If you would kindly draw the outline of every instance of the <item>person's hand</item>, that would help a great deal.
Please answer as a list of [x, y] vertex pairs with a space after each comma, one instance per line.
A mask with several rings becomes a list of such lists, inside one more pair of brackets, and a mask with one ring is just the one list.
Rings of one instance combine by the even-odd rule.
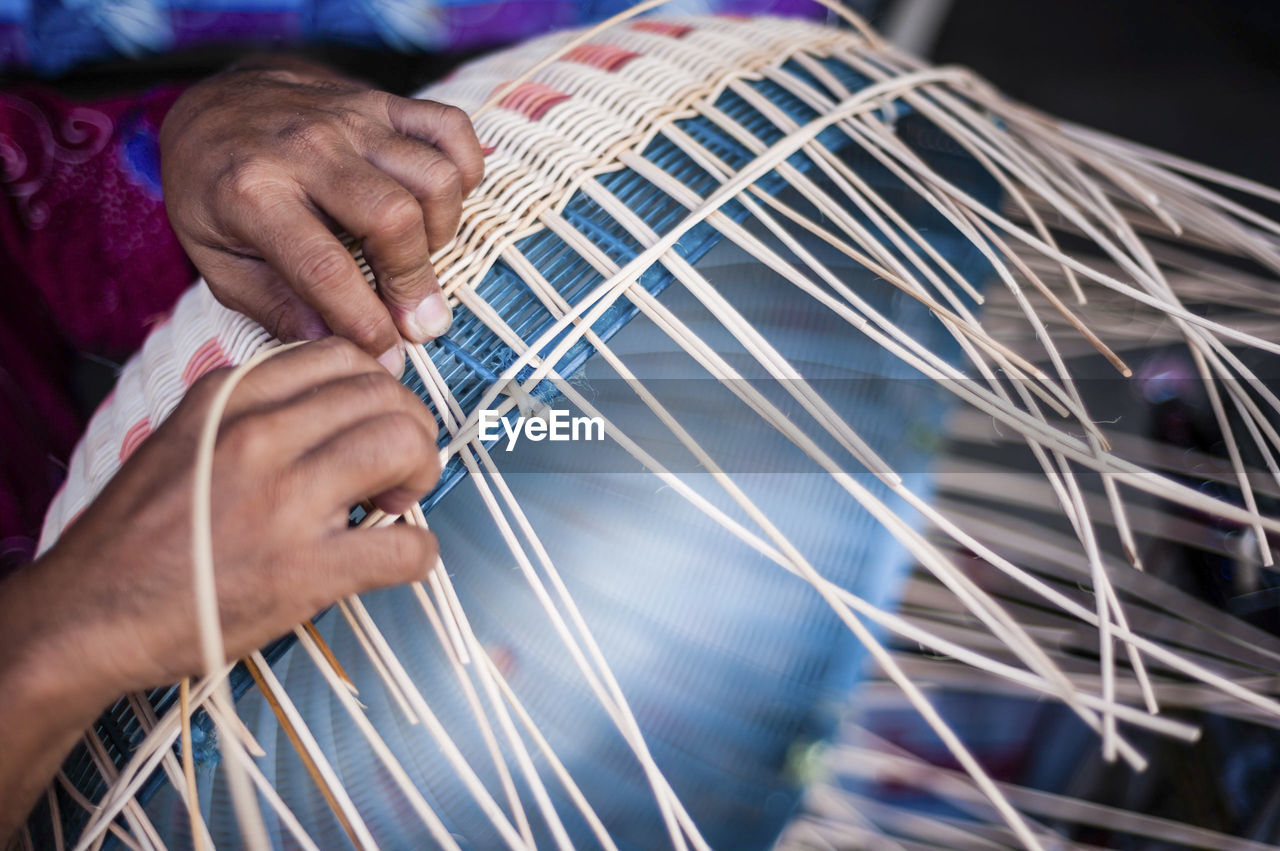
[[[165, 203], [178, 239], [219, 300], [254, 319], [280, 340], [315, 339], [331, 332], [351, 340], [398, 376], [404, 365], [399, 336], [421, 343], [447, 332], [451, 318], [428, 257], [455, 236], [462, 202], [483, 176], [483, 154], [467, 115], [455, 107], [380, 93], [308, 65], [238, 68], [210, 78], [183, 94], [168, 114], [161, 129], [161, 162]], [[378, 283], [375, 294], [333, 232], [340, 229], [361, 241]]]
[[[389, 513], [403, 513], [435, 484], [440, 471], [434, 420], [420, 400], [350, 343], [333, 337], [281, 354], [249, 373], [232, 395], [215, 448], [211, 497], [216, 585], [226, 650], [233, 660], [259, 647], [343, 596], [365, 590], [424, 578], [436, 562], [436, 542], [429, 532], [401, 524], [372, 530], [348, 529], [348, 507], [368, 497]], [[199, 381], [169, 419], [136, 451], [99, 497], [30, 571], [29, 580], [43, 575], [48, 599], [31, 601], [23, 608], [57, 622], [28, 626], [52, 643], [71, 644], [87, 682], [109, 681], [109, 694], [169, 683], [200, 672], [191, 558], [192, 494], [195, 445], [206, 410], [227, 371], [222, 369]]]
[[[232, 395], [215, 445], [211, 500], [215, 577], [222, 630], [229, 660], [243, 656], [344, 596], [364, 590], [425, 578], [436, 562], [437, 542], [428, 531], [403, 525], [367, 530], [348, 529], [348, 506], [370, 497], [387, 512], [402, 513], [435, 484], [440, 471], [435, 423], [422, 403], [367, 355], [340, 338], [332, 337], [278, 355], [248, 374]], [[0, 743], [0, 842], [16, 830], [76, 740], [107, 703], [123, 693], [202, 674], [194, 595], [191, 532], [195, 448], [207, 409], [229, 370], [215, 371], [198, 382], [166, 422], [138, 448], [96, 500], [47, 553], [0, 583]]]

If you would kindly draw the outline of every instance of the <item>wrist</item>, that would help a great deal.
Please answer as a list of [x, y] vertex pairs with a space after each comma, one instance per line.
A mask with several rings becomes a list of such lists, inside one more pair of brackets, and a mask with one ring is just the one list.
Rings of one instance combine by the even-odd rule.
[[46, 558], [28, 565], [0, 583], [0, 691], [0, 736], [4, 758], [0, 760], [0, 843], [16, 832], [70, 750], [113, 695], [109, 677], [93, 674], [92, 654], [85, 653], [75, 629], [56, 627], [62, 621], [71, 622], [76, 616], [75, 608], [65, 605], [58, 591], [68, 587], [60, 565]]
[[38, 714], [46, 726], [79, 730], [91, 723], [105, 705], [129, 688], [112, 670], [110, 645], [93, 634], [101, 632], [100, 626], [75, 602], [79, 595], [75, 572], [51, 553], [19, 570], [0, 585], [0, 645], [7, 650], [0, 660], [0, 694], [15, 698], [29, 712]]

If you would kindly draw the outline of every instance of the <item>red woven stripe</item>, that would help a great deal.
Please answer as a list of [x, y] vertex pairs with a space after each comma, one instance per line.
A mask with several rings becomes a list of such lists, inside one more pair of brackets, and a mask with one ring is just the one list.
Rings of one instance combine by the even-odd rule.
[[633, 59], [640, 55], [616, 45], [600, 44], [584, 44], [576, 47], [568, 52], [562, 57], [564, 61], [574, 62], [591, 66], [610, 72], [617, 72]]
[[537, 82], [526, 82], [521, 84], [502, 98], [499, 104], [502, 108], [520, 112], [531, 120], [540, 120], [551, 108], [564, 101], [569, 99], [570, 95], [563, 93]]
[[118, 458], [123, 462], [129, 458], [137, 448], [151, 433], [151, 425], [149, 419], [145, 417], [128, 429], [123, 438]]
[[673, 24], [664, 22], [642, 20], [631, 23], [631, 27], [637, 30], [669, 36], [673, 38], [682, 38], [694, 30], [693, 26]]
[[217, 368], [229, 365], [230, 361], [216, 338], [210, 340], [203, 345], [194, 353], [183, 372], [182, 377], [183, 383], [189, 387], [202, 376]]

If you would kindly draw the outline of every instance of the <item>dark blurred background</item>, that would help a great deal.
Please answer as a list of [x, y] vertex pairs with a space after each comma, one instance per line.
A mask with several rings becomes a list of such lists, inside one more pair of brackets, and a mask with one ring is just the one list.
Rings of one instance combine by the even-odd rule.
[[970, 66], [1012, 96], [1065, 119], [1083, 123], [1267, 183], [1280, 186], [1280, 3], [1268, 0], [971, 0], [893, 0], [876, 16], [881, 27], [906, 19], [920, 21], [913, 29], [927, 38], [931, 27], [936, 34], [923, 55], [935, 62]]
[[[1031, 2], [1024, 0], [889, 0], [879, 10], [874, 21], [895, 43], [935, 63], [969, 66], [1011, 96], [1060, 118], [1087, 125], [1271, 185], [1280, 187], [1280, 3], [1249, 0], [1155, 0]], [[969, 729], [985, 764], [1017, 783], [1272, 843], [1280, 837], [1280, 739], [1272, 727], [1241, 722], [1209, 712], [1174, 712], [1204, 728], [1203, 738], [1195, 746], [1143, 740], [1141, 746], [1154, 766], [1142, 775], [1102, 761], [1095, 738], [1059, 709], [1030, 701], [960, 693], [938, 695], [952, 720]], [[1274, 634], [1280, 634], [1275, 593], [1255, 595], [1263, 604], [1246, 608], [1225, 589], [1236, 565], [1214, 562], [1198, 548], [1172, 546], [1154, 556], [1169, 582]], [[1202, 449], [1219, 456], [1223, 448], [1203, 397], [1189, 392], [1129, 415], [1148, 422], [1152, 437], [1175, 445], [1196, 446], [1195, 434], [1212, 435]], [[1056, 824], [1065, 837], [1102, 847], [1154, 851], [1184, 846]], [[990, 727], [996, 717], [1025, 734], [1005, 743]], [[901, 712], [868, 722], [869, 729], [903, 723]], [[930, 744], [911, 749], [937, 764], [947, 764]], [[1254, 200], [1252, 204], [1274, 217], [1279, 211]], [[1151, 351], [1150, 364], [1167, 353]]]

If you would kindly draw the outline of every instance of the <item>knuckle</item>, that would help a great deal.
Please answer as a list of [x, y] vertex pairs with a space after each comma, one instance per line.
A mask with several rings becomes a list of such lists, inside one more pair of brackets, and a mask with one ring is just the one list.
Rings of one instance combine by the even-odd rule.
[[261, 323], [266, 330], [278, 339], [283, 339], [296, 324], [298, 311], [297, 306], [290, 300], [286, 298], [278, 298], [268, 305], [263, 312], [261, 318]]
[[[435, 417], [429, 414], [425, 419], [425, 429], [429, 442], [433, 449], [433, 456], [438, 460], [438, 456], [434, 452], [438, 435], [438, 425]], [[413, 400], [414, 405], [420, 407], [426, 410], [421, 401], [414, 395]], [[407, 393], [408, 391], [412, 397], [413, 394], [405, 388]]]
[[288, 144], [297, 143], [301, 141], [308, 130], [308, 121], [296, 117], [285, 121], [275, 129], [273, 135], [276, 141]]
[[472, 189], [478, 186], [481, 182], [484, 176], [485, 172], [484, 160], [482, 155], [478, 155], [466, 163], [459, 166], [464, 182], [464, 188], [468, 188]]
[[365, 89], [355, 96], [354, 100], [375, 115], [386, 114], [399, 98], [387, 92], [376, 89]]
[[465, 186], [475, 187], [484, 176], [484, 159], [481, 153], [481, 146], [473, 125], [466, 112], [455, 106], [445, 106], [441, 119], [447, 132], [458, 139], [466, 139], [474, 154], [465, 158], [457, 164]]
[[[285, 122], [275, 130], [274, 136], [279, 143], [289, 149], [299, 149], [311, 152], [327, 152], [335, 150], [340, 144], [340, 131], [329, 121], [312, 118], [296, 118]], [[342, 121], [342, 116], [338, 115], [338, 120]]]
[[356, 394], [364, 408], [369, 411], [390, 411], [400, 406], [402, 401], [402, 385], [389, 374], [384, 371], [362, 373], [354, 379], [356, 383]]
[[347, 100], [348, 106], [336, 106], [331, 109], [335, 128], [341, 128], [346, 134], [348, 139], [357, 139], [369, 132], [370, 120], [367, 114], [369, 108], [367, 94], [359, 94]]
[[466, 112], [457, 106], [449, 104], [440, 104], [439, 120], [443, 128], [448, 132], [459, 134], [474, 134], [473, 124]]
[[390, 449], [415, 462], [428, 455], [433, 447], [423, 423], [419, 419], [404, 411], [392, 411], [385, 416], [383, 424], [385, 445]]
[[402, 189], [389, 192], [376, 202], [371, 213], [372, 226], [377, 230], [397, 236], [406, 235], [424, 227], [421, 209], [416, 199], [407, 191]]
[[332, 335], [310, 344], [312, 351], [316, 352], [317, 356], [333, 364], [340, 370], [346, 372], [353, 371], [360, 365], [361, 361], [369, 358], [357, 346], [348, 339], [336, 335]]
[[427, 197], [432, 200], [441, 200], [457, 198], [462, 194], [463, 179], [460, 169], [451, 159], [440, 157], [428, 165], [425, 170], [424, 180], [427, 191]]
[[389, 544], [391, 562], [395, 563], [407, 576], [424, 576], [431, 567], [435, 550], [432, 539], [428, 533], [415, 529], [411, 531], [406, 529], [406, 534], [397, 534]]
[[351, 270], [351, 259], [340, 247], [325, 245], [302, 252], [297, 271], [300, 280], [320, 293], [334, 293], [341, 288]]
[[280, 183], [276, 165], [254, 158], [239, 158], [224, 166], [215, 177], [215, 185], [220, 193], [238, 199], [260, 199]]
[[389, 317], [383, 310], [379, 316], [377, 312], [370, 311], [352, 319], [342, 328], [342, 334], [362, 350], [382, 352], [394, 344], [395, 334]]
[[256, 417], [248, 416], [234, 421], [224, 429], [224, 434], [219, 439], [219, 448], [227, 454], [233, 463], [248, 464], [252, 468], [256, 468], [276, 452], [276, 444], [272, 429], [263, 427], [262, 421]]
[[257, 489], [264, 505], [286, 507], [295, 502], [298, 496], [304, 492], [297, 481], [297, 476], [295, 471], [284, 469], [272, 471], [260, 478]]

